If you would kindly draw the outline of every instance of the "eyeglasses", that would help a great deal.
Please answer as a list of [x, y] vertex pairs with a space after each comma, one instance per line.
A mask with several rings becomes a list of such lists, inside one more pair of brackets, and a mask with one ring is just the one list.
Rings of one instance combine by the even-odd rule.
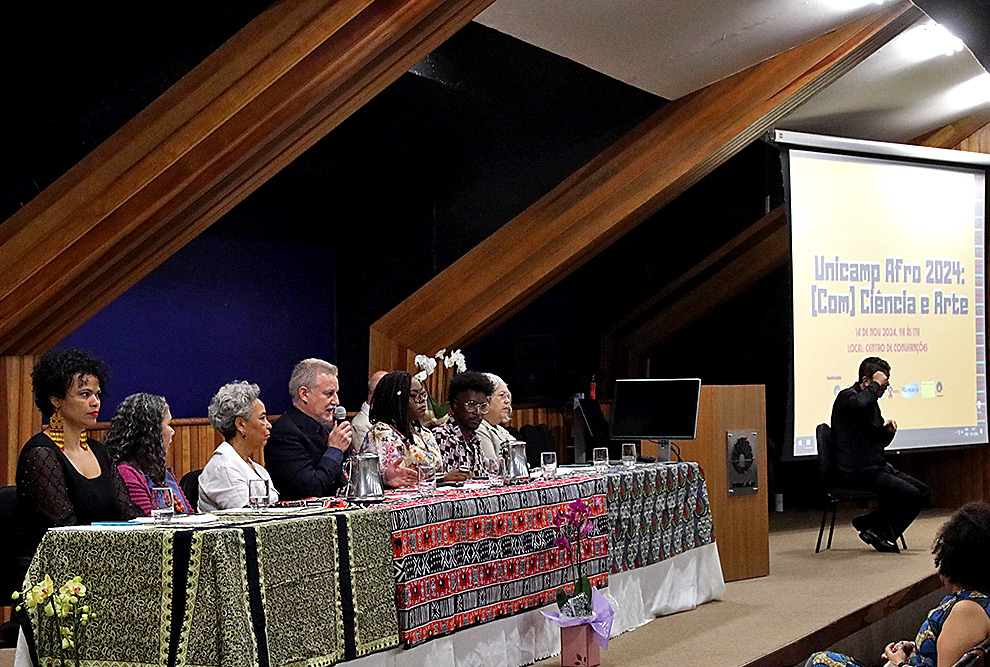
[[417, 403], [423, 402], [427, 401], [428, 393], [426, 390], [422, 390], [418, 392], [411, 392], [410, 396], [413, 401]]
[[473, 401], [469, 401], [465, 402], [461, 402], [467, 412], [482, 414], [487, 414], [490, 409], [490, 405], [485, 402], [480, 403]]

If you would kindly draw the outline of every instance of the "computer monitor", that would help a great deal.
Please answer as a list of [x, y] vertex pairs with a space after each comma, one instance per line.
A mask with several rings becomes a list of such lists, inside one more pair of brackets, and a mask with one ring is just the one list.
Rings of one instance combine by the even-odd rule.
[[701, 382], [698, 378], [677, 379], [616, 379], [612, 421], [611, 439], [616, 440], [687, 440], [696, 438], [698, 408]]

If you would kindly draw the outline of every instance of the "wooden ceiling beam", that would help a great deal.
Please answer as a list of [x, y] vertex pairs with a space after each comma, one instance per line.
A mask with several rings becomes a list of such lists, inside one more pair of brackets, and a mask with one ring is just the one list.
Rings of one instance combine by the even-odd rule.
[[[775, 270], [785, 267], [790, 260], [789, 232], [786, 215], [786, 206], [782, 205], [773, 210], [631, 312], [602, 335], [602, 365], [615, 377], [623, 375], [633, 377], [646, 374], [646, 360], [656, 348], [703, 319], [732, 298], [745, 292]], [[982, 111], [970, 115], [916, 138], [911, 144], [990, 153], [990, 111]]]
[[93, 152], [0, 227], [0, 354], [31, 354], [48, 349], [147, 274], [453, 34], [493, 1], [483, 0], [283, 0], [269, 8]]
[[883, 9], [862, 20], [826, 34], [667, 105], [505, 225], [376, 322], [371, 329], [369, 369], [384, 368], [409, 356], [402, 351], [431, 351], [437, 348], [469, 344], [501, 323], [604, 248], [705, 176], [806, 100], [846, 72], [923, 16], [911, 2], [902, 2]]

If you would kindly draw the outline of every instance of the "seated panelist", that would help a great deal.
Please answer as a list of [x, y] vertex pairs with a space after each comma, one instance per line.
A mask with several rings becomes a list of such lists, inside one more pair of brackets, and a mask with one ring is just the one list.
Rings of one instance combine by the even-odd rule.
[[334, 422], [334, 410], [339, 405], [337, 367], [323, 360], [311, 358], [299, 362], [294, 368], [289, 381], [289, 390], [293, 403], [279, 418], [272, 429], [271, 437], [264, 449], [266, 465], [285, 500], [330, 496], [347, 484], [342, 469], [343, 460], [352, 443], [352, 428], [348, 421]]
[[434, 428], [434, 434], [440, 447], [444, 468], [448, 473], [447, 479], [452, 480], [464, 479], [474, 476], [485, 477], [485, 459], [480, 439], [477, 432], [483, 416], [489, 412], [491, 397], [495, 388], [492, 382], [485, 374], [471, 371], [454, 374], [448, 389], [448, 399], [451, 406], [450, 419], [444, 424]]
[[510, 421], [512, 409], [512, 401], [511, 394], [505, 382], [497, 375], [490, 373], [485, 373], [495, 387], [491, 400], [489, 412], [484, 414], [477, 431], [484, 456], [488, 459], [495, 459], [499, 454], [499, 445], [504, 442], [517, 439], [502, 425]]
[[406, 486], [416, 484], [418, 477], [417, 465], [426, 465], [439, 472], [441, 461], [440, 451], [431, 432], [421, 426], [420, 420], [426, 416], [427, 393], [420, 381], [407, 372], [390, 372], [379, 379], [372, 398], [370, 414], [370, 429], [361, 448], [361, 452], [376, 452], [380, 458], [383, 477], [386, 485], [392, 487]]
[[200, 475], [198, 508], [205, 512], [221, 509], [231, 509], [247, 507], [249, 499], [249, 480], [268, 480], [271, 503], [279, 500], [279, 495], [267, 470], [251, 458], [260, 454], [269, 437], [272, 426], [268, 421], [264, 404], [259, 397], [260, 391], [257, 385], [243, 381], [223, 385], [212, 400], [208, 410], [209, 422], [226, 439], [217, 448]]
[[128, 489], [131, 500], [141, 509], [145, 516], [150, 516], [154, 505], [152, 489], [166, 487], [170, 489], [175, 500], [174, 511], [178, 514], [190, 513], [190, 506], [171, 471], [166, 468], [165, 456], [174, 434], [174, 429], [170, 426], [171, 416], [169, 407], [164, 397], [146, 393], [136, 393], [125, 398], [118, 406], [106, 436], [106, 444]]
[[140, 510], [131, 500], [126, 486], [103, 443], [87, 438], [87, 430], [95, 427], [101, 404], [101, 393], [106, 384], [107, 369], [103, 362], [80, 350], [54, 350], [39, 357], [32, 374], [34, 401], [44, 417], [49, 420], [48, 426], [28, 440], [20, 452], [16, 473], [16, 486], [24, 533], [28, 543], [25, 547], [34, 550], [49, 527], [88, 524], [97, 521], [127, 520], [141, 515]]

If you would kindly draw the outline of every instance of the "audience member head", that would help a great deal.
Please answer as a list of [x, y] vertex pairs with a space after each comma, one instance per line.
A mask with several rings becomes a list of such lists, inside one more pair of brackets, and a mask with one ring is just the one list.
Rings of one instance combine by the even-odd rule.
[[212, 400], [208, 410], [208, 415], [212, 426], [243, 456], [247, 456], [260, 450], [268, 439], [271, 425], [268, 421], [264, 405], [259, 398], [260, 392], [258, 385], [242, 381], [227, 384], [221, 387]]
[[367, 403], [371, 405], [376, 387], [379, 382], [388, 372], [383, 370], [378, 370], [370, 376], [368, 384], [368, 392]]
[[872, 381], [874, 374], [878, 371], [883, 371], [889, 378], [891, 368], [888, 362], [878, 357], [867, 357], [860, 363], [858, 379], [861, 383], [865, 378], [867, 382]]
[[510, 422], [512, 408], [512, 402], [511, 393], [508, 388], [506, 383], [499, 376], [492, 373], [485, 374], [494, 385], [494, 390], [491, 399], [490, 411], [483, 418], [492, 425]]
[[321, 423], [329, 425], [333, 419], [334, 406], [339, 405], [337, 367], [321, 359], [309, 358], [296, 364], [289, 381], [289, 392], [296, 408]]
[[165, 485], [165, 455], [172, 441], [174, 431], [170, 425], [171, 417], [169, 407], [164, 397], [146, 393], [137, 393], [126, 397], [119, 405], [110, 423], [105, 442], [116, 463], [129, 463], [151, 478], [156, 484]]
[[92, 428], [96, 424], [101, 402], [101, 392], [105, 388], [108, 375], [107, 367], [103, 362], [84, 351], [75, 349], [49, 351], [38, 359], [32, 372], [34, 402], [45, 418], [51, 418], [56, 411], [68, 426], [79, 429]]
[[381, 378], [376, 387], [371, 405], [370, 418], [371, 423], [381, 422], [390, 425], [400, 432], [407, 441], [412, 442], [411, 427], [412, 420], [419, 417], [412, 408], [412, 402], [413, 386], [419, 382], [408, 372], [400, 371], [388, 373]]
[[480, 424], [482, 418], [489, 410], [491, 397], [495, 388], [492, 382], [485, 374], [472, 371], [466, 371], [454, 375], [451, 380], [448, 391], [448, 400], [451, 406], [451, 413], [455, 421], [462, 430], [475, 431]]
[[936, 568], [943, 580], [952, 585], [990, 595], [990, 569], [987, 565], [990, 552], [990, 504], [979, 502], [971, 502], [958, 509], [940, 529], [936, 537], [932, 551]]

